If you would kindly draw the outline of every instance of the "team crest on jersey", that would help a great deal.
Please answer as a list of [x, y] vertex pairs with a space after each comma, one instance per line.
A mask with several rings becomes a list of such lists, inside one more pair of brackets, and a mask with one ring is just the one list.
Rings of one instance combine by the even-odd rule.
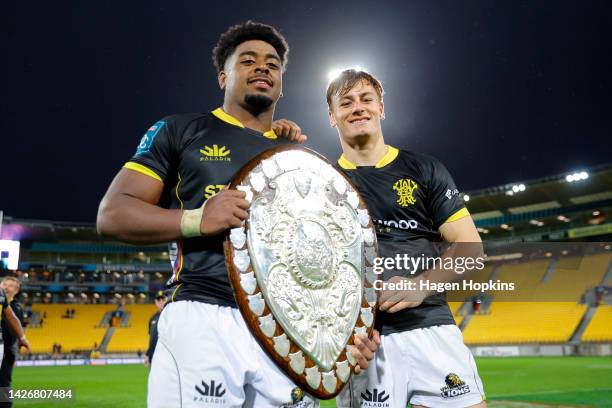
[[410, 179], [399, 179], [394, 183], [393, 188], [395, 190], [399, 197], [396, 203], [402, 207], [408, 207], [409, 204], [415, 204], [416, 200], [413, 195], [418, 186], [416, 182]]
[[137, 149], [136, 155], [140, 155], [140, 154], [148, 152], [150, 149], [156, 136], [163, 127], [165, 126], [166, 122], [164, 121], [159, 121], [152, 125], [143, 136]]
[[220, 147], [215, 143], [212, 147], [204, 146], [200, 151], [201, 154], [200, 161], [224, 161], [228, 162], [232, 160], [230, 156], [231, 151], [225, 146]]
[[470, 392], [469, 385], [466, 385], [466, 383], [460, 379], [458, 375], [453, 373], [449, 373], [445, 378], [446, 385], [441, 388], [441, 396], [445, 398], [450, 398], [466, 394]]

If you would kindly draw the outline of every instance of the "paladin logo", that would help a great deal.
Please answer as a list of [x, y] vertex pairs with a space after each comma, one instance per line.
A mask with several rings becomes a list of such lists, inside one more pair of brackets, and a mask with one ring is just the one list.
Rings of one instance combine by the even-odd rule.
[[365, 393], [361, 393], [362, 402], [361, 405], [363, 407], [377, 407], [375, 408], [382, 407], [390, 407], [390, 404], [386, 402], [390, 396], [385, 394], [387, 394], [385, 390], [381, 390], [381, 393], [376, 387], [371, 391], [366, 389]]
[[445, 378], [446, 386], [442, 387], [441, 390], [442, 391], [441, 396], [445, 398], [450, 398], [466, 394], [470, 392], [469, 386], [463, 381], [459, 377], [459, 376], [453, 373], [449, 373]]
[[395, 202], [402, 207], [406, 207], [410, 204], [415, 204], [416, 200], [413, 195], [414, 190], [418, 188], [418, 185], [413, 180], [409, 179], [401, 179], [394, 182], [393, 188], [396, 192], [400, 198]]
[[204, 402], [210, 404], [225, 404], [226, 400], [222, 398], [226, 391], [223, 387], [223, 383], [216, 385], [214, 380], [211, 380], [208, 384], [204, 381], [201, 381], [201, 385], [195, 385], [195, 390], [201, 395], [194, 395], [194, 401], [200, 402]]
[[227, 161], [227, 162], [231, 161], [231, 157], [229, 157], [231, 151], [225, 146], [219, 147], [216, 143], [212, 147], [206, 146], [202, 149], [200, 149], [200, 153], [204, 156], [200, 157], [200, 161]]

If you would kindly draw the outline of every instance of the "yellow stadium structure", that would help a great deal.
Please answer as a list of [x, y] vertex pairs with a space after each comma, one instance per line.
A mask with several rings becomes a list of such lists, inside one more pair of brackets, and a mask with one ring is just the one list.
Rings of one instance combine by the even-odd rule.
[[140, 351], [144, 353], [148, 347], [148, 323], [151, 316], [157, 311], [157, 307], [153, 304], [145, 304], [143, 305], [126, 305], [123, 310], [130, 313], [128, 327], [117, 327], [106, 349], [107, 352], [136, 352]]
[[578, 325], [588, 306], [578, 304], [574, 302], [494, 302], [490, 307], [488, 314], [480, 315], [474, 315], [464, 330], [464, 338], [467, 344], [495, 344], [538, 343], [555, 343], [568, 341]]
[[[52, 353], [53, 344], [57, 343], [61, 345], [63, 354], [75, 350], [90, 350], [94, 348], [94, 343], [100, 346], [107, 329], [95, 327], [100, 323], [106, 312], [116, 309], [116, 305], [79, 305], [57, 304], [33, 304], [33, 312], [38, 312], [41, 316], [46, 315], [42, 327], [29, 327], [26, 332], [33, 353]], [[67, 319], [62, 317], [69, 308], [75, 310], [74, 318]]]
[[582, 337], [582, 341], [591, 342], [595, 342], [612, 341], [612, 305], [602, 305], [598, 307], [594, 316]]
[[549, 281], [538, 286], [535, 292], [535, 298], [539, 300], [564, 300], [572, 300], [579, 301], [581, 296], [585, 290], [592, 288], [600, 284], [606, 272], [611, 259], [609, 254], [602, 254], [583, 257], [575, 257], [561, 258], [555, 266], [554, 271]]

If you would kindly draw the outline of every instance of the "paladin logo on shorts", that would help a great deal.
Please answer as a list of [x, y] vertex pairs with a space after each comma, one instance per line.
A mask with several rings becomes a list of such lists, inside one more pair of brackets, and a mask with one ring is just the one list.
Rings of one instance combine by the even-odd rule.
[[203, 157], [200, 157], [200, 161], [227, 161], [227, 162], [231, 161], [231, 157], [229, 157], [231, 151], [225, 146], [220, 147], [214, 143], [212, 147], [206, 146], [202, 149], [199, 150]]
[[408, 207], [409, 204], [415, 204], [416, 200], [413, 195], [414, 190], [418, 188], [418, 185], [413, 180], [409, 179], [399, 179], [394, 183], [393, 188], [397, 192], [399, 199], [395, 202], [402, 207]]
[[450, 398], [466, 394], [470, 392], [469, 386], [465, 384], [465, 382], [460, 379], [459, 376], [453, 373], [451, 373], [446, 376], [445, 380], [446, 386], [442, 387], [441, 390], [442, 391], [441, 396], [445, 398]]
[[361, 393], [362, 400], [361, 405], [363, 407], [377, 407], [375, 408], [382, 407], [390, 407], [390, 404], [386, 402], [390, 396], [385, 394], [387, 394], [385, 390], [381, 390], [381, 393], [376, 387], [371, 391], [366, 389], [365, 393]]
[[225, 404], [226, 400], [222, 398], [226, 391], [221, 382], [217, 386], [214, 380], [211, 380], [208, 384], [202, 380], [200, 385], [195, 385], [195, 389], [200, 395], [194, 395], [194, 401], [207, 403], [211, 404]]

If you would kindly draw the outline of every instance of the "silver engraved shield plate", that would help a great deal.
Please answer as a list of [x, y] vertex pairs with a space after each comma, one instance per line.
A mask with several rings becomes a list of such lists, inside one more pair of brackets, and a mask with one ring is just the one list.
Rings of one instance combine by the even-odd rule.
[[[338, 362], [339, 355], [347, 349], [347, 343], [358, 325], [364, 330], [372, 325], [372, 302], [362, 303], [368, 254], [374, 253], [375, 235], [370, 219], [357, 194], [343, 176], [327, 162], [303, 150], [284, 150], [259, 162], [236, 188], [245, 192], [250, 203], [249, 216], [245, 227], [233, 229], [230, 233], [234, 265], [240, 273], [241, 289], [247, 293], [250, 311], [258, 316], [260, 330], [274, 342], [274, 350], [291, 361], [291, 369], [298, 374], [304, 371], [311, 387], [316, 388], [321, 384], [328, 390], [336, 387], [336, 375], [343, 383], [348, 375], [347, 361]], [[288, 337], [318, 366], [317, 372], [306, 372], [299, 353], [289, 354]], [[277, 322], [286, 336], [273, 336]], [[264, 302], [273, 315], [264, 315]]]

